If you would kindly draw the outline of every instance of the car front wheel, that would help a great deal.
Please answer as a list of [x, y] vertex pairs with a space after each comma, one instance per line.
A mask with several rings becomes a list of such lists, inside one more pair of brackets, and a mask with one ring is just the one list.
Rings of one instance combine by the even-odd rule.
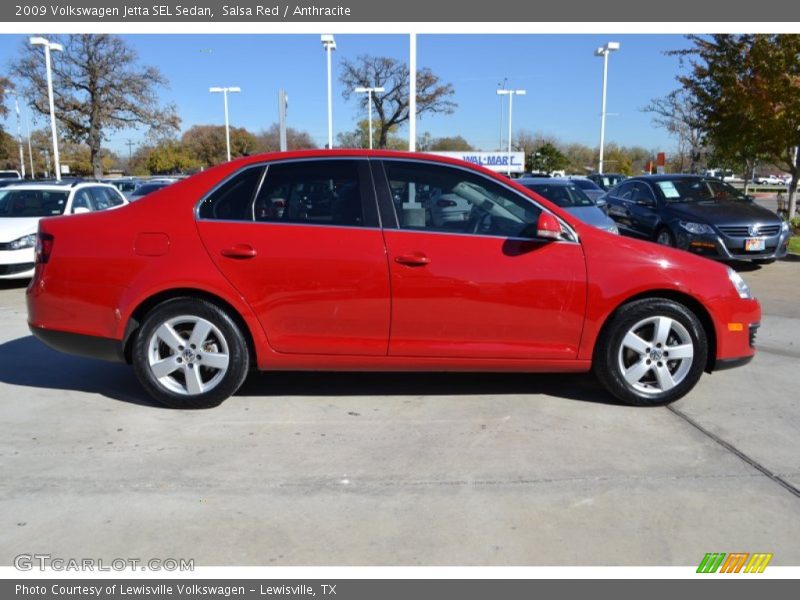
[[662, 405], [675, 401], [690, 391], [700, 378], [706, 364], [708, 348], [706, 334], [697, 316], [685, 306], [672, 300], [655, 298], [639, 300], [626, 305], [613, 316], [601, 334], [595, 354], [594, 370], [599, 380], [610, 393], [624, 402], [635, 405]]
[[177, 298], [163, 303], [147, 314], [134, 342], [132, 355], [135, 372], [142, 385], [157, 402], [172, 408], [207, 408], [216, 406], [236, 392], [246, 378], [249, 366], [248, 346], [239, 328], [226, 312], [210, 302], [192, 298]]

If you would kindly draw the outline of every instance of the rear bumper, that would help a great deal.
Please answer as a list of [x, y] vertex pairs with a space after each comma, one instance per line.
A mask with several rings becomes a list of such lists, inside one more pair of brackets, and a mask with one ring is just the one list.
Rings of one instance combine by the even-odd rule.
[[122, 343], [115, 339], [54, 330], [29, 325], [32, 334], [52, 349], [62, 352], [102, 360], [114, 362], [126, 362], [124, 355]]

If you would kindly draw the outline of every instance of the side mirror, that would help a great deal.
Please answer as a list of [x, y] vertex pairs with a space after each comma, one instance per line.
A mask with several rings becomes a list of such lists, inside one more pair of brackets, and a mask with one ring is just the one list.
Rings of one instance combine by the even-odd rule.
[[537, 223], [537, 229], [536, 233], [539, 238], [554, 240], [560, 239], [562, 232], [561, 226], [557, 218], [549, 212], [542, 212], [539, 216]]
[[76, 207], [72, 209], [72, 214], [84, 214], [89, 213], [91, 212], [89, 208], [83, 207]]

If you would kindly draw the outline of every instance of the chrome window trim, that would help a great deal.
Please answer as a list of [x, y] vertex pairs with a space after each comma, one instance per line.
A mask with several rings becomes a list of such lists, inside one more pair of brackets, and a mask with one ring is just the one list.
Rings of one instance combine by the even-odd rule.
[[[519, 190], [509, 186], [504, 182], [489, 178], [484, 174], [465, 166], [435, 161], [429, 161], [412, 158], [399, 158], [391, 157], [387, 158], [379, 157], [384, 162], [403, 162], [454, 168], [474, 175], [497, 185], [522, 198], [536, 206], [541, 211], [546, 212], [554, 216], [573, 239], [556, 240], [568, 243], [580, 244], [580, 237], [571, 225], [547, 208], [543, 206], [534, 199], [527, 196], [519, 192]], [[539, 238], [523, 238], [494, 235], [430, 231], [426, 233], [442, 233], [446, 235], [472, 236], [487, 237], [498, 239], [511, 239], [529, 241], [535, 241]], [[414, 229], [405, 229], [399, 226], [398, 231], [421, 231]], [[388, 172], [386, 175], [388, 183]]]

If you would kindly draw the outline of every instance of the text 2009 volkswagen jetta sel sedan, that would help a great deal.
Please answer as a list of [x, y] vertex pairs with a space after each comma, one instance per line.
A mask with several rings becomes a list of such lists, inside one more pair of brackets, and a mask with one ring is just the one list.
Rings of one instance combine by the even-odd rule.
[[[750, 360], [761, 309], [740, 277], [725, 266], [684, 252], [610, 234], [587, 225], [529, 190], [479, 167], [444, 158], [408, 153], [348, 151], [311, 152], [250, 156], [215, 167], [115, 211], [42, 220], [38, 232], [36, 273], [27, 291], [29, 325], [35, 335], [55, 349], [132, 363], [140, 382], [155, 399], [171, 407], [213, 407], [236, 392], [250, 370], [329, 370], [583, 372], [593, 369], [610, 393], [629, 403], [647, 405], [671, 402], [690, 391], [703, 372], [741, 364]], [[441, 199], [470, 207], [459, 219], [434, 220]]]

